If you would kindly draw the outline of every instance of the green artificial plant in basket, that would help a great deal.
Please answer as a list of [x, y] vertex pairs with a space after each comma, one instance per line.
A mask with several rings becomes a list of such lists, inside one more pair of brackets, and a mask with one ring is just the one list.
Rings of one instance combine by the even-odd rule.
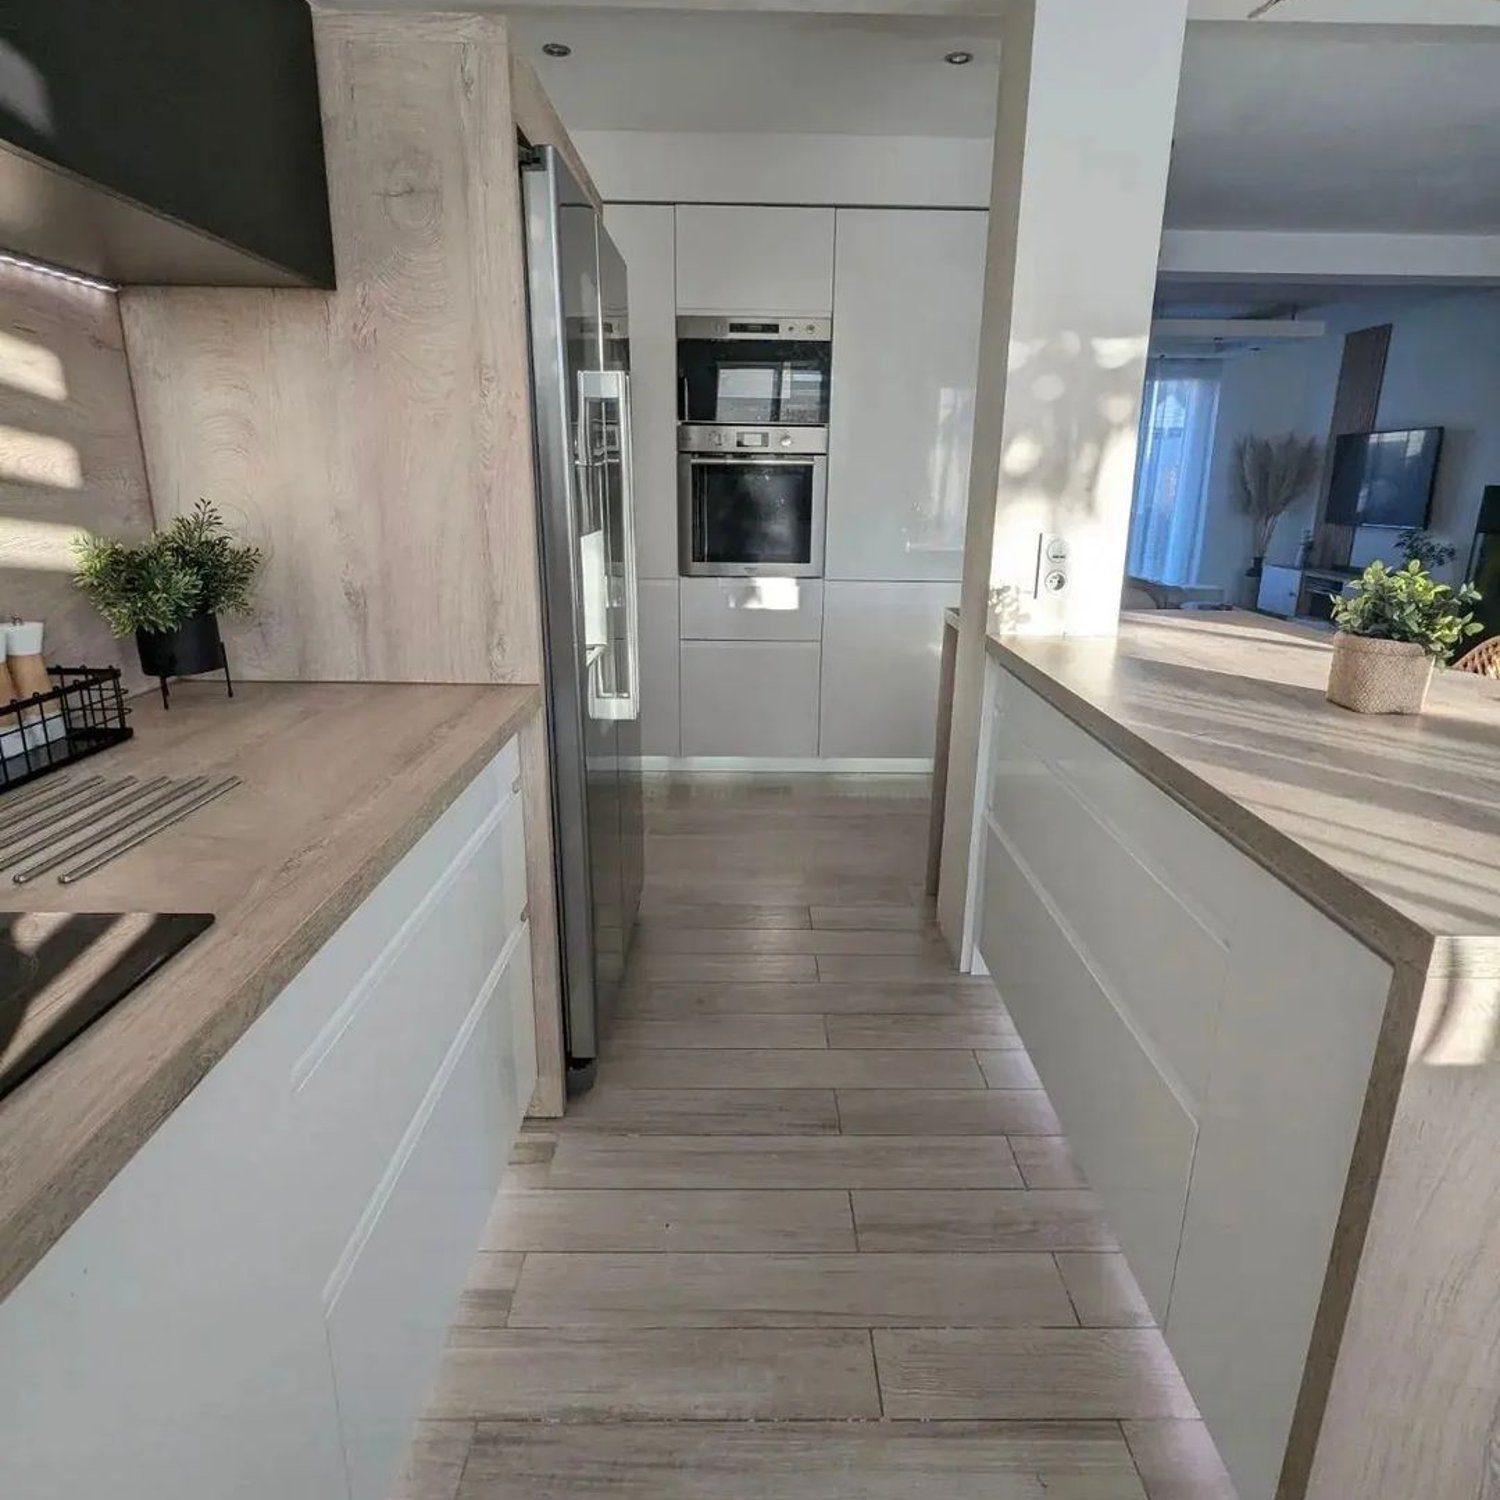
[[1444, 666], [1457, 646], [1484, 627], [1475, 621], [1471, 607], [1481, 596], [1470, 583], [1455, 587], [1435, 581], [1416, 558], [1394, 570], [1381, 561], [1371, 562], [1348, 594], [1332, 595], [1332, 621], [1338, 628], [1328, 690], [1330, 700], [1357, 711], [1383, 713], [1418, 713], [1423, 706], [1434, 665]]

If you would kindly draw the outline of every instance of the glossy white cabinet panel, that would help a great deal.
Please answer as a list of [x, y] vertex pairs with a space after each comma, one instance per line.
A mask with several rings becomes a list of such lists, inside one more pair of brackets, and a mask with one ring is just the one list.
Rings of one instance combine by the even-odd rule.
[[823, 632], [824, 584], [819, 580], [788, 578], [682, 578], [680, 585], [681, 638], [685, 640], [819, 640]]
[[684, 641], [681, 645], [682, 755], [775, 758], [804, 758], [817, 756], [820, 647], [816, 642], [715, 642]]
[[669, 579], [677, 576], [676, 485], [676, 392], [674, 208], [668, 204], [608, 204], [604, 214], [605, 225], [626, 262], [628, 277], [631, 399], [635, 489], [637, 565], [641, 579]]
[[824, 585], [824, 650], [821, 692], [820, 753], [826, 757], [930, 759], [933, 754], [944, 610], [958, 603], [958, 583], [876, 583], [827, 581]]
[[515, 1059], [514, 1008], [530, 995], [529, 933], [521, 927], [461, 1024], [326, 1290], [326, 1319], [352, 1500], [385, 1500], [441, 1350], [475, 1246], [480, 1239], [536, 1074], [510, 1066]]
[[676, 757], [680, 754], [679, 663], [679, 586], [677, 580], [641, 580], [638, 590], [638, 607], [641, 674], [641, 739], [643, 755]]
[[984, 271], [987, 215], [963, 210], [838, 210], [837, 230], [826, 572], [830, 579], [953, 580], [961, 577]]
[[678, 312], [710, 312], [829, 315], [833, 310], [834, 254], [834, 209], [827, 208], [685, 205], [676, 208], [676, 300]]
[[1037, 881], [991, 825], [987, 833], [985, 876], [979, 945], [994, 982], [1041, 1077], [1089, 1183], [1102, 1199], [1108, 1218], [1155, 1318], [1166, 1317], [1198, 1127], [1126, 1022], [1113, 997], [1099, 983], [1066, 927], [1056, 920]]

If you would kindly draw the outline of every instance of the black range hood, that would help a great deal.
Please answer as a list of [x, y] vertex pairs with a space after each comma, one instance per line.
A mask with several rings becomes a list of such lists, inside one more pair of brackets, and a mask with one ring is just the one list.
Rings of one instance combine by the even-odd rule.
[[11, 0], [0, 13], [0, 249], [117, 283], [332, 287], [333, 262], [311, 16], [304, 0]]

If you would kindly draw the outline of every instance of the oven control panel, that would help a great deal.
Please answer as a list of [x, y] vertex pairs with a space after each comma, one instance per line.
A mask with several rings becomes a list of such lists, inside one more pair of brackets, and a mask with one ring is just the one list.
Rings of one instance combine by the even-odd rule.
[[820, 426], [762, 426], [682, 423], [678, 430], [678, 452], [722, 454], [726, 457], [736, 454], [753, 457], [820, 455], [828, 452], [827, 428]]

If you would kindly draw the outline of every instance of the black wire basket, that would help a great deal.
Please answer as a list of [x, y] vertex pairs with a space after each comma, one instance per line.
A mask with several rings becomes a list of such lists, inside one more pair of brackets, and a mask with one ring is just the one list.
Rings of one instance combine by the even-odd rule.
[[128, 714], [119, 668], [49, 667], [48, 674], [54, 685], [50, 691], [0, 706], [0, 794], [132, 738], [133, 731], [127, 724]]

